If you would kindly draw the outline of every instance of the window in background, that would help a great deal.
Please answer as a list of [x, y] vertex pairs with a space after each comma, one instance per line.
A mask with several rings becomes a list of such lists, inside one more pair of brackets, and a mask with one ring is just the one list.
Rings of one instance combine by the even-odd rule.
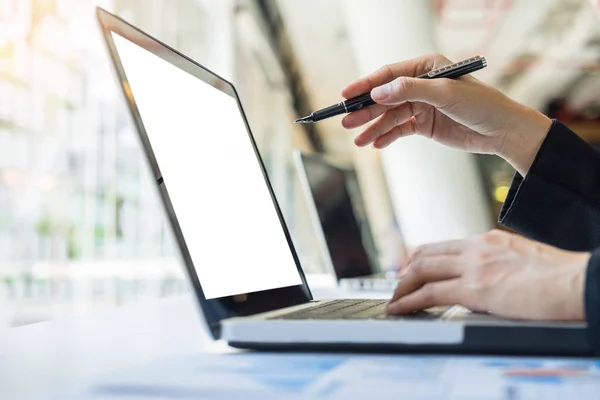
[[[0, 324], [17, 325], [185, 291], [186, 283], [175, 246], [136, 135], [109, 64], [109, 59], [100, 37], [94, 13], [95, 1], [87, 0], [0, 0], [0, 302], [8, 302], [8, 314], [0, 315]], [[101, 5], [232, 80], [238, 85], [267, 168], [288, 223], [293, 227], [296, 192], [290, 179], [294, 174], [287, 161], [292, 148], [291, 107], [285, 86], [270, 74], [276, 67], [262, 65], [262, 56], [275, 60], [259, 30], [251, 32], [236, 16], [233, 2], [209, 2], [201, 0], [153, 1], [151, 7], [143, 0], [105, 0]]]

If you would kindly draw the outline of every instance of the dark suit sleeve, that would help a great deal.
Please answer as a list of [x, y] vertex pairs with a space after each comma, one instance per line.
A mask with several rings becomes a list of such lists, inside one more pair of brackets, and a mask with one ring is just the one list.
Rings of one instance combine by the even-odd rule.
[[584, 300], [590, 335], [597, 352], [600, 355], [600, 153], [559, 122], [554, 121], [526, 177], [516, 174], [500, 214], [499, 222], [533, 239], [565, 249], [580, 251], [592, 251], [592, 256], [587, 268]]
[[564, 249], [588, 251], [600, 246], [600, 153], [559, 122], [555, 120], [525, 179], [517, 173], [499, 217], [501, 223], [529, 237]]
[[585, 287], [584, 302], [586, 317], [588, 325], [589, 338], [594, 347], [596, 355], [600, 357], [600, 249], [597, 249], [592, 252], [592, 256], [588, 264]]

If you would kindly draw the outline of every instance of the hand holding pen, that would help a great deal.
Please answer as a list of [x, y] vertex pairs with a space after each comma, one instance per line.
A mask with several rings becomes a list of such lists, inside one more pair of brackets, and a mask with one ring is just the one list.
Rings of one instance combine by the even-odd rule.
[[[350, 98], [332, 106], [316, 111], [305, 117], [297, 119], [294, 123], [314, 123], [338, 115], [346, 113], [350, 113], [375, 104], [370, 93], [364, 94]], [[476, 56], [456, 63], [446, 65], [417, 76], [417, 78], [426, 79], [434, 79], [443, 78], [454, 79], [486, 67], [487, 63], [484, 57]]]
[[355, 138], [355, 145], [362, 146], [373, 144], [375, 148], [384, 148], [399, 138], [415, 134], [430, 138], [442, 144], [458, 149], [476, 153], [495, 154], [507, 159], [524, 177], [551, 124], [551, 120], [538, 111], [514, 101], [492, 87], [469, 75], [457, 80], [445, 79], [427, 79], [411, 78], [451, 63], [442, 55], [431, 55], [389, 65], [366, 77], [349, 84], [342, 92], [342, 97], [351, 98], [370, 92], [376, 104], [346, 115], [342, 120], [342, 125], [348, 129], [357, 128], [374, 121]]

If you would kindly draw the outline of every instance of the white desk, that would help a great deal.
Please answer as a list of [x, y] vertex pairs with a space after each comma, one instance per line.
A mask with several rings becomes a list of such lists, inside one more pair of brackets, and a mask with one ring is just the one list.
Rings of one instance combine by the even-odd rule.
[[[186, 383], [197, 381], [198, 368], [203, 368], [207, 375], [221, 359], [210, 358], [206, 353], [236, 352], [221, 342], [214, 342], [208, 336], [191, 295], [117, 308], [98, 314], [51, 321], [0, 332], [0, 400], [44, 399], [48, 396], [112, 373], [131, 368], [136, 369], [154, 363], [161, 365], [165, 359], [184, 360], [182, 373], [197, 374], [187, 378]], [[468, 357], [414, 357], [398, 355], [388, 357], [376, 356], [340, 356], [351, 357], [326, 377], [330, 385], [336, 382], [348, 382], [336, 387], [342, 398], [350, 398], [362, 390], [361, 398], [368, 397], [369, 388], [377, 388], [376, 398], [395, 398], [399, 395], [422, 398], [426, 393], [431, 398], [479, 398], [504, 399], [517, 392], [520, 399], [537, 398], [596, 398], [600, 387], [600, 362], [587, 362], [585, 373], [569, 378], [573, 372], [577, 374], [581, 367], [579, 360], [529, 360]], [[530, 380], [527, 369], [540, 371], [541, 367], [553, 375], [555, 369], [568, 369], [563, 382], [561, 375], [548, 382], [543, 375], [539, 381]], [[277, 354], [270, 364], [271, 368], [283, 368], [298, 362], [298, 354]], [[329, 362], [331, 355], [308, 355], [318, 369], [320, 362]], [[156, 376], [167, 381], [179, 373], [169, 374], [172, 368], [160, 369]], [[507, 371], [517, 372], [525, 375], [516, 380], [506, 376]], [[315, 290], [315, 297], [330, 297], [322, 290]], [[222, 387], [231, 387], [230, 380]], [[328, 295], [335, 296], [336, 291], [330, 291]]]
[[[205, 352], [235, 352], [223, 342], [215, 342], [209, 337], [191, 294], [120, 307], [80, 317], [71, 317], [0, 331], [0, 399], [23, 399], [36, 398], [56, 391], [77, 381], [173, 356]], [[314, 298], [327, 298], [346, 297], [347, 294], [333, 287], [334, 282], [323, 276], [310, 277]], [[389, 294], [364, 292], [352, 297], [387, 298]]]
[[174, 298], [159, 300], [117, 308], [98, 314], [50, 321], [7, 330], [0, 334], [0, 399], [34, 399], [60, 389], [77, 381], [113, 371], [145, 364], [166, 357], [200, 352], [231, 351], [223, 342], [214, 342], [208, 337], [190, 294]]

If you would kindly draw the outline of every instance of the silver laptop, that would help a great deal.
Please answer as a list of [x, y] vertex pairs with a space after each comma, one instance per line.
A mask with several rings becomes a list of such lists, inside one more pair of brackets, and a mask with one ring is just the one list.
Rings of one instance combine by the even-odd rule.
[[364, 210], [364, 204], [355, 175], [350, 171], [333, 165], [320, 155], [308, 155], [294, 150], [293, 158], [301, 187], [307, 203], [310, 222], [313, 228], [326, 271], [337, 279], [341, 288], [353, 291], [380, 291], [392, 293], [397, 285], [396, 270], [383, 271], [379, 263], [376, 246]]
[[537, 323], [501, 320], [484, 315], [472, 314], [461, 308], [433, 310], [404, 317], [387, 317], [385, 301], [356, 300], [314, 301], [307, 284], [291, 239], [233, 85], [190, 59], [102, 9], [98, 9], [98, 20], [149, 165], [155, 173], [158, 191], [204, 318], [215, 339], [222, 339], [234, 347], [258, 349], [299, 349], [513, 353], [540, 353], [582, 355], [592, 354], [584, 324]]

